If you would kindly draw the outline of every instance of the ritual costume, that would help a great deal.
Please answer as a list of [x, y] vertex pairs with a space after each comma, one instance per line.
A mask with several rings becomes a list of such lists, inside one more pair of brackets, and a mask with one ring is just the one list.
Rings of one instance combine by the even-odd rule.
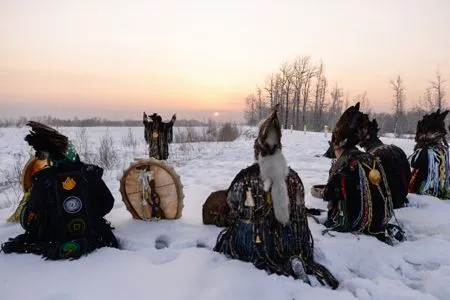
[[436, 112], [426, 115], [418, 122], [415, 139], [416, 144], [414, 148], [414, 153], [410, 156], [410, 161], [412, 169], [412, 176], [409, 187], [409, 192], [424, 195], [429, 195], [444, 199], [449, 199], [450, 195], [449, 152], [448, 145], [445, 138], [447, 131], [445, 127], [445, 119], [449, 111], [447, 110], [441, 113], [439, 109]]
[[324, 200], [328, 201], [328, 215], [325, 226], [332, 230], [343, 232], [359, 232], [374, 236], [388, 244], [392, 244], [386, 229], [388, 223], [393, 215], [393, 207], [391, 193], [385, 172], [380, 160], [371, 154], [360, 151], [355, 147], [359, 141], [368, 134], [367, 129], [369, 120], [359, 110], [359, 103], [346, 110], [338, 121], [333, 131], [331, 142], [332, 147], [343, 152], [334, 162], [329, 173], [329, 178], [324, 190]]
[[159, 160], [167, 160], [169, 156], [169, 143], [173, 143], [173, 126], [176, 119], [176, 115], [174, 114], [169, 122], [163, 122], [161, 116], [155, 113], [149, 116], [144, 112], [143, 116], [144, 132], [146, 142], [149, 148], [149, 156]]
[[214, 250], [235, 259], [253, 263], [259, 269], [263, 269], [270, 273], [289, 276], [309, 282], [308, 275], [313, 273], [322, 284], [326, 283], [333, 288], [337, 288], [339, 283], [325, 267], [314, 261], [314, 254], [313, 239], [308, 225], [307, 214], [304, 199], [304, 187], [299, 175], [289, 167], [281, 151], [281, 128], [277, 113], [278, 105], [267, 119], [260, 125], [259, 134], [254, 144], [254, 152], [256, 163], [240, 171], [235, 177], [227, 191], [227, 201], [230, 211], [232, 223], [219, 234]]
[[365, 122], [364, 124], [368, 127], [368, 135], [358, 144], [367, 152], [372, 154], [376, 157], [379, 158], [384, 169], [391, 192], [393, 205], [394, 209], [404, 207], [408, 202], [407, 198], [409, 183], [411, 179], [411, 168], [407, 157], [404, 151], [400, 148], [394, 145], [386, 145], [379, 139], [378, 134], [379, 129], [376, 120], [374, 119], [369, 123]]
[[118, 247], [118, 243], [109, 224], [103, 217], [113, 209], [114, 198], [102, 179], [103, 170], [98, 166], [82, 163], [69, 139], [55, 130], [41, 123], [31, 121], [26, 124], [32, 128], [25, 140], [38, 152], [45, 152], [51, 165], [36, 172], [32, 175], [32, 184], [29, 199], [22, 209], [20, 222], [25, 232], [2, 244], [1, 247], [4, 253], [34, 253], [53, 260], [62, 259], [77, 259], [101, 247]]

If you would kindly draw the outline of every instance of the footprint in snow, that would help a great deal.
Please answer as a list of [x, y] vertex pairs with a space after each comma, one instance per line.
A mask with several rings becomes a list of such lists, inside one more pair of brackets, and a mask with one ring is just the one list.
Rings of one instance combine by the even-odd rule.
[[169, 238], [168, 236], [160, 235], [162, 236], [158, 236], [155, 240], [155, 248], [159, 250], [166, 248], [168, 248], [170, 244]]

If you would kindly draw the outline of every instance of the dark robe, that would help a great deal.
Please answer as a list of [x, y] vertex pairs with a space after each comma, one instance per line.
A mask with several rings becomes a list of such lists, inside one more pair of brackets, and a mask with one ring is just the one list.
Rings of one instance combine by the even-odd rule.
[[320, 281], [325, 281], [332, 287], [337, 287], [338, 283], [327, 269], [313, 261], [313, 239], [308, 225], [306, 209], [304, 201], [304, 189], [302, 181], [296, 172], [291, 169], [286, 180], [290, 202], [290, 222], [284, 226], [275, 218], [269, 192], [264, 191], [262, 181], [260, 177], [260, 169], [258, 163], [240, 171], [234, 179], [227, 192], [227, 201], [233, 215], [233, 223], [221, 232], [214, 250], [223, 253], [229, 257], [252, 263], [259, 269], [263, 269], [270, 273], [274, 273], [287, 276], [291, 275], [298, 278], [291, 268], [291, 259], [296, 258], [301, 260], [307, 273], [316, 275]]
[[414, 153], [410, 156], [412, 171], [412, 176], [409, 188], [409, 192], [424, 195], [429, 195], [444, 199], [450, 199], [450, 185], [449, 180], [450, 176], [449, 171], [449, 151], [447, 146], [442, 143], [436, 143], [420, 146], [416, 146]]
[[386, 145], [377, 137], [375, 136], [370, 139], [360, 144], [365, 150], [365, 151], [379, 158], [384, 169], [391, 192], [393, 205], [394, 209], [402, 207], [408, 203], [407, 196], [409, 188], [409, 183], [411, 179], [411, 168], [407, 157], [404, 151], [400, 148], [394, 145]]
[[[33, 184], [29, 200], [23, 210], [20, 223], [26, 232], [2, 244], [2, 250], [6, 253], [32, 253], [41, 255], [48, 259], [78, 258], [95, 250], [102, 247], [118, 247], [118, 243], [109, 224], [104, 217], [112, 210], [114, 203], [114, 198], [102, 178], [103, 170], [97, 166], [78, 162], [64, 162], [55, 167], [44, 168], [33, 175]], [[64, 199], [60, 197], [56, 186], [58, 174], [80, 171], [82, 175], [81, 180], [86, 182], [87, 193], [82, 192], [78, 195]], [[68, 199], [86, 196], [84, 204], [80, 208], [86, 205], [86, 214], [75, 216], [72, 222], [79, 222], [73, 227], [66, 227], [62, 225], [68, 217], [58, 210], [67, 210], [65, 203]], [[74, 247], [79, 249], [73, 253], [63, 254], [65, 247]], [[88, 224], [85, 231], [82, 224]], [[79, 234], [75, 234], [77, 230], [82, 230]], [[73, 188], [63, 188], [69, 191]], [[75, 182], [75, 186], [81, 184]]]
[[[344, 151], [340, 158], [335, 161], [330, 171], [329, 178], [324, 191], [324, 200], [329, 201], [329, 207], [328, 216], [325, 226], [337, 231], [344, 232], [361, 232], [375, 236], [381, 240], [385, 239], [386, 226], [393, 215], [393, 208], [391, 194], [385, 173], [381, 163], [370, 154], [362, 152], [354, 148]], [[368, 175], [370, 171], [374, 166], [381, 176], [381, 181], [378, 186], [371, 182]]]
[[149, 157], [155, 158], [159, 160], [167, 160], [169, 156], [169, 143], [173, 143], [173, 128], [174, 120], [167, 122], [162, 122], [160, 115], [155, 117], [149, 116], [153, 119], [149, 120], [148, 121], [145, 117], [143, 121], [144, 127], [144, 133], [146, 142], [149, 146]]

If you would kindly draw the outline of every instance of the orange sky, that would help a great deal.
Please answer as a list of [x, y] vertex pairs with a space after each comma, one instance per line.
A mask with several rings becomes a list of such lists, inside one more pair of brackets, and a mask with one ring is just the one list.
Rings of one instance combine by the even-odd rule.
[[409, 106], [414, 105], [434, 75], [438, 65], [444, 77], [450, 79], [450, 2], [445, 0], [436, 1], [392, 0], [363, 1], [355, 0], [302, 1], [298, 0], [230, 0], [226, 1], [204, 0], [127, 1], [105, 0], [90, 1], [34, 0], [0, 0], [0, 116], [47, 114], [59, 116], [98, 116], [112, 118], [139, 118], [142, 111], [181, 112], [186, 117], [206, 118], [217, 110], [229, 118], [241, 118], [245, 96], [253, 92], [257, 84], [263, 84], [266, 76], [276, 71], [283, 61], [299, 55], [311, 55], [314, 60], [324, 59], [328, 81], [340, 84], [351, 96], [367, 90], [371, 105], [377, 112], [390, 109], [391, 92], [388, 81], [399, 74], [404, 78]]

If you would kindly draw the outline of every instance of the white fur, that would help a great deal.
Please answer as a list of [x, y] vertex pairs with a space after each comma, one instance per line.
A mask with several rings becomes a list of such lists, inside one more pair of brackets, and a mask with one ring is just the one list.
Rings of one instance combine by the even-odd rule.
[[281, 224], [286, 225], [289, 221], [290, 216], [289, 209], [289, 200], [286, 183], [286, 178], [289, 173], [289, 169], [285, 158], [280, 150], [276, 150], [276, 152], [272, 155], [263, 156], [259, 155], [258, 159], [258, 163], [260, 167], [260, 175], [264, 185], [264, 190], [267, 191], [271, 190], [272, 201], [274, 209], [274, 213], [276, 218]]
[[270, 147], [273, 147], [279, 143], [278, 139], [279, 135], [275, 129], [275, 128], [272, 127], [270, 128], [265, 141]]

